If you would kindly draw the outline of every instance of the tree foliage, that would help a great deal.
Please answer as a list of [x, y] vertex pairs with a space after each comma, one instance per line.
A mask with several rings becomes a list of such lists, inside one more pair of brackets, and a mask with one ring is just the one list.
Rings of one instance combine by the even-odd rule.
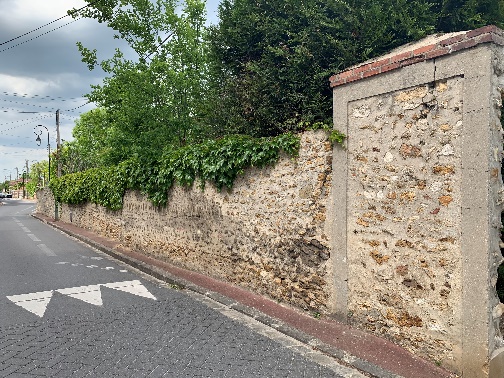
[[216, 102], [223, 102], [223, 106], [214, 108], [223, 110], [218, 116], [218, 122], [226, 125], [230, 130], [258, 135], [274, 135], [289, 130], [299, 129], [300, 123], [323, 122], [331, 123], [331, 93], [328, 83], [329, 76], [344, 68], [384, 52], [403, 43], [422, 37], [432, 31], [430, 6], [425, 1], [392, 0], [372, 1], [347, 1], [297, 0], [288, 2], [280, 0], [223, 0], [219, 8], [220, 23], [211, 29], [210, 40], [214, 63], [213, 74], [217, 79], [213, 88]]
[[166, 145], [180, 145], [199, 140], [208, 128], [201, 115], [206, 82], [207, 54], [204, 39], [205, 6], [203, 0], [188, 0], [181, 4], [175, 0], [120, 0], [94, 1], [88, 0], [89, 6], [79, 13], [69, 12], [74, 16], [90, 17], [106, 23], [117, 32], [116, 38], [123, 38], [137, 55], [139, 60], [126, 59], [124, 54], [118, 49], [112, 58], [98, 62], [96, 51], [78, 44], [85, 63], [91, 70], [98, 66], [109, 75], [101, 85], [93, 86], [93, 90], [88, 96], [89, 100], [106, 110], [104, 120], [108, 125], [110, 147], [115, 150], [116, 157], [108, 156], [117, 162], [136, 154], [151, 153], [160, 154]]
[[111, 166], [119, 163], [129, 157], [122, 146], [129, 144], [124, 142], [125, 135], [116, 128], [114, 123], [108, 122], [107, 111], [103, 108], [97, 108], [88, 112], [81, 114], [72, 131], [73, 140], [62, 144], [59, 156], [62, 174], [71, 173], [102, 166]]
[[[83, 9], [70, 11], [73, 17], [89, 17], [106, 24], [116, 32], [116, 38], [125, 40], [137, 58], [128, 60], [119, 49], [110, 59], [98, 61], [97, 52], [78, 43], [84, 61], [91, 70], [100, 67], [108, 76], [101, 85], [94, 86], [88, 98], [104, 110], [103, 118], [93, 115], [82, 121], [91, 131], [75, 136], [86, 140], [93, 131], [99, 137], [104, 132], [91, 124], [106, 126], [108, 149], [104, 147], [97, 158], [89, 158], [96, 150], [85, 141], [68, 147], [68, 154], [82, 154], [84, 145], [91, 148], [81, 163], [113, 164], [138, 155], [160, 155], [165, 147], [198, 143], [205, 138], [233, 134], [264, 136], [305, 129], [305, 125], [317, 123], [331, 125], [332, 96], [328, 83], [329, 75], [434, 32], [448, 32], [479, 27], [491, 23], [504, 27], [504, 0], [341, 0], [333, 1], [311, 0], [222, 0], [219, 9], [220, 22], [209, 29], [205, 26], [205, 5], [203, 0], [86, 0], [89, 6]], [[86, 165], [82, 164], [75, 169], [83, 169]]]
[[449, 32], [473, 29], [492, 24], [502, 28], [504, 27], [504, 0], [439, 0], [430, 2], [437, 16], [436, 30], [440, 32]]
[[26, 189], [29, 195], [29, 196], [33, 196], [38, 189], [42, 188], [48, 184], [48, 161], [42, 161], [34, 163], [30, 167], [29, 172], [26, 184]]
[[274, 135], [289, 130], [300, 129], [300, 123], [319, 121], [331, 123], [331, 92], [328, 85], [329, 76], [343, 69], [435, 32], [447, 32], [471, 29], [492, 23], [502, 26], [504, 19], [504, 0], [358, 0], [336, 1], [306, 0], [222, 0], [219, 9], [220, 23], [211, 29], [210, 40], [213, 56], [214, 100], [222, 106], [214, 106], [219, 112], [215, 116], [218, 124], [225, 125], [227, 130], [248, 133], [254, 135]]

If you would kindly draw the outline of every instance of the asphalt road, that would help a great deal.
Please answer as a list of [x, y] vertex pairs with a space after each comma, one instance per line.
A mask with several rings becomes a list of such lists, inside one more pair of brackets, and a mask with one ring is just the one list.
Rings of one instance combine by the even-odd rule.
[[359, 372], [340, 365], [336, 361], [245, 316], [195, 293], [173, 287], [136, 271], [42, 223], [30, 216], [36, 207], [33, 202], [5, 199], [0, 207], [0, 377], [277, 377], [363, 377]]

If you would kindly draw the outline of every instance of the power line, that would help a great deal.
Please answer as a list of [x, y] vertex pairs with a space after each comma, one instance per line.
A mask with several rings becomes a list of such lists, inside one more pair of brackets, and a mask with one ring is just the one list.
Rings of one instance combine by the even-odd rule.
[[[11, 134], [7, 134], [7, 132], [15, 130], [27, 125], [32, 126], [35, 122], [44, 120], [48, 118], [52, 118], [54, 116], [53, 112], [44, 112], [45, 114], [38, 117], [9, 122], [9, 123], [0, 124], [0, 126], [6, 126], [21, 122], [25, 122], [20, 124], [9, 127], [0, 131], [0, 135], [4, 136], [15, 136]], [[62, 112], [71, 112], [88, 104], [91, 102], [86, 102], [86, 103], [72, 109], [66, 110], [61, 110], [60, 116], [73, 121], [79, 116], [65, 116]]]
[[43, 109], [48, 109], [52, 110], [56, 108], [54, 106], [52, 107], [40, 105], [26, 103], [15, 101], [3, 99], [0, 98], [0, 101], [8, 102], [12, 104], [23, 105], [21, 106], [26, 106]]
[[10, 137], [18, 139], [32, 139], [32, 137], [18, 135], [12, 134], [8, 134], [2, 133], [3, 137], [3, 138], [7, 138], [8, 139]]
[[4, 91], [4, 92], [0, 93], [0, 96], [13, 97], [21, 98], [27, 100], [31, 99], [36, 100], [41, 100], [45, 101], [49, 100], [54, 101], [54, 100], [67, 101], [76, 101], [81, 100], [86, 98], [82, 96], [78, 97], [64, 98], [60, 96], [55, 96], [39, 94], [22, 94], [22, 95], [16, 92], [9, 93]]
[[11, 49], [19, 46], [28, 42], [30, 42], [47, 34], [51, 32], [59, 29], [66, 26], [71, 24], [81, 19], [82, 18], [79, 18], [72, 21], [53, 29], [46, 32], [30, 39], [19, 43], [15, 45], [9, 47], [2, 50], [0, 50], [0, 53]]
[[0, 130], [0, 134], [1, 134], [6, 131], [12, 130], [23, 126], [26, 125], [30, 125], [34, 122], [45, 119], [50, 117], [54, 117], [54, 114], [50, 114], [42, 115], [42, 116], [34, 118], [26, 119], [26, 118], [21, 120], [13, 121], [6, 123], [0, 124], [0, 126], [6, 126], [17, 123], [21, 122], [25, 122], [25, 123], [18, 125], [2, 130]]
[[[7, 113], [14, 112], [22, 114], [39, 113], [50, 113], [55, 111], [57, 107], [55, 103], [53, 107], [28, 103], [5, 99], [0, 98], [0, 101], [8, 102], [10, 106], [0, 106], [0, 109], [5, 109], [0, 112]], [[90, 101], [86, 101], [86, 102], [78, 106], [68, 109], [62, 109], [61, 112], [66, 113], [73, 113], [77, 110], [91, 103]], [[30, 107], [42, 110], [40, 111], [22, 111], [23, 107]], [[66, 116], [69, 117], [76, 118], [79, 116], [71, 115]], [[59, 96], [59, 101], [66, 101]], [[16, 104], [20, 106], [19, 108], [15, 108]], [[50, 101], [56, 101], [53, 97]]]
[[64, 119], [65, 121], [70, 122], [73, 124], [79, 119], [81, 114], [73, 116], [70, 116], [66, 115], [66, 116], [61, 113], [60, 114], [60, 118]]
[[[6, 148], [11, 147], [16, 147], [14, 148], [21, 147], [28, 147], [33, 144], [33, 142], [34, 138], [23, 137], [25, 139], [30, 139], [30, 141], [19, 141], [16, 143], [8, 143], [10, 144], [4, 143], [3, 142], [2, 147]], [[22, 137], [18, 137], [15, 139], [19, 139], [22, 138]]]
[[63, 112], [71, 112], [75, 111], [75, 110], [83, 107], [91, 103], [92, 102], [88, 101], [87, 102], [79, 106], [75, 107], [71, 109], [61, 110]]
[[2, 152], [0, 149], [0, 155], [22, 155], [30, 153], [31, 155], [33, 152], [37, 152], [41, 149], [37, 148], [32, 148], [28, 150], [14, 151], [8, 151]]
[[[60, 20], [67, 17], [71, 16], [71, 14], [65, 14], [67, 15], [61, 17], [46, 24], [30, 31], [19, 36], [11, 39], [7, 41], [0, 43], [0, 46], [11, 42], [30, 34], [39, 30]], [[77, 13], [82, 10], [88, 7], [97, 3], [97, 1], [92, 3], [91, 3], [78, 9], [74, 12], [72, 13]], [[58, 28], [51, 30], [53, 31], [57, 29], [59, 29]], [[48, 33], [43, 33], [46, 34]], [[36, 38], [31, 38], [34, 39]]]

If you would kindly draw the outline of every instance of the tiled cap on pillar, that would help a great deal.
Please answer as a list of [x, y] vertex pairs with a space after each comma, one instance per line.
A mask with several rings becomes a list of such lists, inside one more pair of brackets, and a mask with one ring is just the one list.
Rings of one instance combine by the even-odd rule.
[[339, 86], [400, 68], [446, 55], [484, 43], [492, 42], [499, 45], [504, 46], [504, 32], [495, 26], [492, 25], [473, 30], [429, 36], [420, 42], [409, 44], [401, 47], [386, 55], [353, 67], [343, 71], [335, 75], [330, 78], [330, 84], [333, 88]]

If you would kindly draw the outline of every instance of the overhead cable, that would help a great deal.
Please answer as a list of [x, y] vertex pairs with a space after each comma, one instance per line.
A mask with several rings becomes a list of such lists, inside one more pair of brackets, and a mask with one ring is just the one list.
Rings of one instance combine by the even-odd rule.
[[26, 119], [26, 118], [21, 120], [13, 121], [6, 123], [0, 124], [0, 126], [6, 126], [17, 123], [21, 122], [25, 122], [21, 124], [13, 126], [10, 127], [2, 130], [0, 130], [0, 134], [4, 133], [6, 131], [11, 130], [27, 125], [31, 125], [35, 122], [41, 120], [51, 117], [54, 117], [54, 114], [45, 114], [47, 115], [42, 115], [38, 117], [34, 118]]
[[85, 99], [83, 96], [77, 97], [64, 98], [60, 96], [56, 96], [39, 94], [30, 94], [26, 93], [22, 94], [17, 92], [12, 92], [12, 93], [5, 91], [3, 91], [0, 95], [0, 96], [15, 97], [27, 99], [32, 99], [43, 100], [50, 99], [51, 101], [57, 99], [63, 101], [75, 101]]
[[[61, 17], [46, 24], [30, 31], [19, 36], [11, 39], [7, 41], [3, 42], [0, 43], [0, 46], [11, 42], [30, 34], [39, 30], [58, 21], [62, 19], [70, 16], [70, 14], [66, 14], [66, 15]], [[97, 2], [93, 2], [76, 10], [74, 13], [76, 13], [90, 6], [95, 4]], [[50, 31], [52, 31], [60, 28], [57, 28]], [[46, 34], [48, 33], [43, 33]], [[34, 39], [36, 38], [31, 38]]]
[[37, 36], [9, 47], [2, 50], [0, 50], [0, 53], [16, 47], [28, 42], [32, 41], [47, 34], [51, 32], [59, 29], [70, 24], [79, 20], [81, 18], [79, 18], [72, 21], [53, 29], [46, 32]]

